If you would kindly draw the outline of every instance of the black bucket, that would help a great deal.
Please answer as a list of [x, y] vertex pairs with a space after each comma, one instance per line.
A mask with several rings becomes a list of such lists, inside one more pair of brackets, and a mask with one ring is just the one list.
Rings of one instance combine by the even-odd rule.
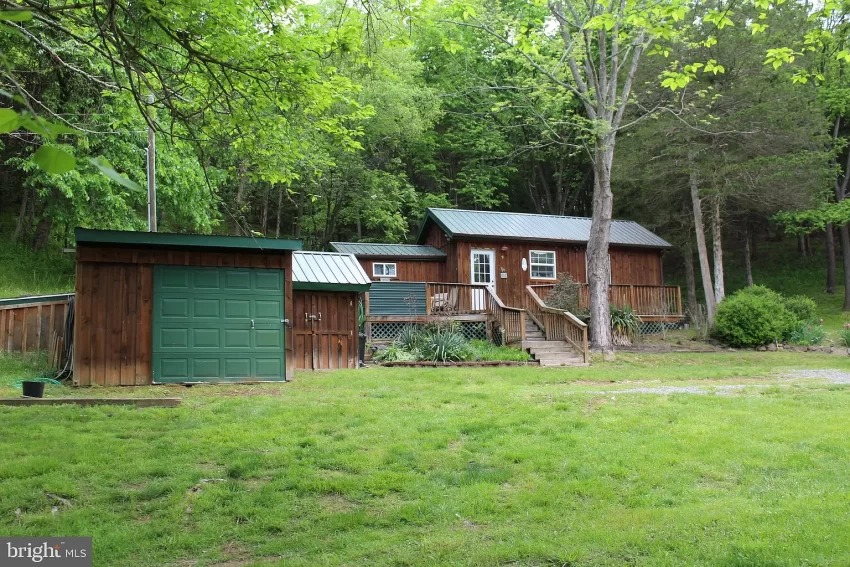
[[44, 382], [30, 381], [23, 381], [22, 383], [23, 397], [42, 398], [44, 393], [45, 384]]

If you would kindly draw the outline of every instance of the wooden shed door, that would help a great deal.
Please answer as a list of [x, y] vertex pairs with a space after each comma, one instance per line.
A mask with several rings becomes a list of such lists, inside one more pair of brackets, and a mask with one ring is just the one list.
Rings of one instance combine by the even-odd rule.
[[160, 383], [278, 380], [285, 380], [284, 346], [284, 272], [275, 269], [155, 266], [154, 275], [153, 354], [153, 382]]
[[357, 343], [355, 294], [344, 293], [297, 291], [294, 294], [294, 304], [292, 317], [295, 343], [296, 368], [312, 370], [347, 368], [355, 368]]

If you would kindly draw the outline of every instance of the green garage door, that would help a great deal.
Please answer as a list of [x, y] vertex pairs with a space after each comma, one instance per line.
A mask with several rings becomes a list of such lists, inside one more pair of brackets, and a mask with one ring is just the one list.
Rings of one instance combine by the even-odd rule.
[[153, 382], [160, 383], [277, 380], [285, 379], [284, 350], [284, 282], [282, 270], [237, 268], [207, 268], [176, 266], [155, 266], [154, 280], [153, 355]]

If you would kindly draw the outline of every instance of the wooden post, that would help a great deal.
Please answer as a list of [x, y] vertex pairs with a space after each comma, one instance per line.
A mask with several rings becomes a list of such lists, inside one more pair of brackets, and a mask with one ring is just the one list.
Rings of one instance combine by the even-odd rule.
[[588, 327], [586, 326], [582, 328], [583, 334], [583, 359], [585, 363], [588, 363]]
[[425, 315], [431, 315], [432, 311], [432, 289], [431, 284], [426, 282], [425, 287]]
[[520, 332], [521, 342], [526, 342], [526, 313], [523, 309], [520, 313]]
[[676, 289], [677, 303], [677, 315], [682, 316], [683, 314], [682, 301], [681, 294], [681, 290], [678, 286], [674, 289]]

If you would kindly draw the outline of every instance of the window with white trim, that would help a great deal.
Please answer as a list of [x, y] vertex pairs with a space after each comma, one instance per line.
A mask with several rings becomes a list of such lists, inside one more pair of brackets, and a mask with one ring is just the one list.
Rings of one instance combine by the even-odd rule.
[[373, 277], [379, 277], [388, 278], [397, 276], [397, 270], [396, 263], [373, 263]]
[[530, 277], [533, 279], [556, 279], [556, 256], [554, 251], [540, 251], [530, 250]]

